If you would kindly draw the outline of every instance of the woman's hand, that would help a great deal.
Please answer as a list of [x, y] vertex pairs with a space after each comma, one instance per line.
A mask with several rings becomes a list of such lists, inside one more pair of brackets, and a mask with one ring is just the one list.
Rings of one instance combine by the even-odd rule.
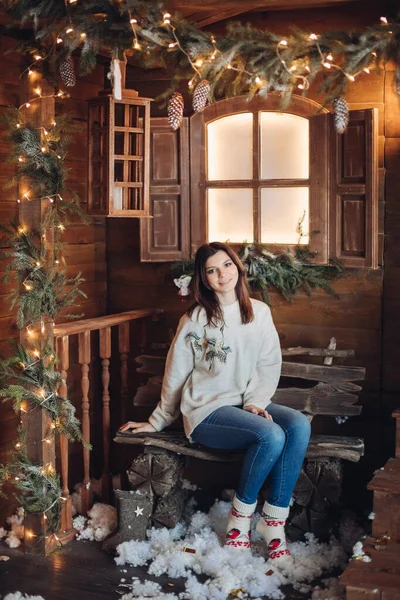
[[245, 407], [244, 406], [244, 410], [263, 417], [271, 421], [273, 421], [273, 420], [272, 416], [268, 413], [268, 411], [257, 407], [253, 405], [249, 405]]
[[134, 433], [156, 432], [156, 429], [148, 422], [134, 422], [130, 421], [120, 427], [118, 431], [124, 432], [129, 431], [127, 430], [131, 429], [133, 433]]

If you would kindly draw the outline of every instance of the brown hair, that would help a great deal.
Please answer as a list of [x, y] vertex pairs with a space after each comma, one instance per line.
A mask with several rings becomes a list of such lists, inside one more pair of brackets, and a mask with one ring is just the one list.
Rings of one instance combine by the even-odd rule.
[[220, 303], [214, 291], [207, 282], [206, 269], [206, 263], [209, 258], [220, 251], [225, 252], [236, 266], [238, 270], [238, 280], [235, 289], [240, 308], [242, 324], [246, 324], [254, 320], [254, 315], [249, 293], [249, 289], [246, 270], [236, 253], [226, 244], [219, 242], [214, 242], [200, 246], [196, 253], [195, 260], [193, 282], [193, 288], [195, 303], [187, 310], [187, 314], [191, 316], [195, 308], [199, 306], [205, 309], [207, 316], [208, 324], [215, 326], [223, 321], [223, 315]]

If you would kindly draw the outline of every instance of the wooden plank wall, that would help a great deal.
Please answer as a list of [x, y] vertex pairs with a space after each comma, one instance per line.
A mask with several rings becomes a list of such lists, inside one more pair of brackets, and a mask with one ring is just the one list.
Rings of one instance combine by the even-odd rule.
[[[91, 219], [88, 226], [73, 222], [67, 228], [64, 235], [65, 246], [64, 251], [68, 274], [73, 277], [80, 271], [85, 280], [82, 288], [88, 296], [74, 311], [90, 317], [106, 314], [106, 269], [105, 224], [104, 219]], [[79, 77], [75, 87], [68, 89], [71, 98], [56, 104], [56, 115], [64, 111], [72, 113], [75, 122], [79, 123], [82, 129], [71, 146], [66, 164], [71, 171], [66, 185], [78, 193], [82, 202], [82, 207], [86, 210], [87, 192], [87, 135], [86, 131], [87, 119], [87, 99], [96, 96], [103, 87], [104, 70], [100, 65], [91, 75], [83, 79]], [[14, 43], [12, 39], [2, 35], [0, 39], [0, 67], [2, 75], [0, 82], [0, 117], [8, 107], [19, 105], [20, 64], [21, 56], [15, 52], [5, 55], [5, 51], [12, 50]], [[14, 167], [5, 163], [10, 148], [2, 136], [0, 142], [0, 160], [2, 167], [0, 174], [0, 221], [3, 225], [18, 217], [18, 209], [16, 189], [4, 189], [4, 185], [13, 176]], [[8, 339], [17, 336], [14, 315], [9, 312], [9, 300], [6, 295], [12, 290], [15, 283], [0, 285], [0, 352], [7, 355], [10, 351]], [[0, 403], [0, 463], [5, 461], [15, 439], [18, 420], [10, 405]], [[77, 385], [75, 394], [78, 416], [80, 411], [79, 371], [72, 363], [71, 374], [76, 373]], [[0, 516], [3, 508], [9, 515], [12, 505], [6, 505], [0, 498]], [[0, 264], [0, 279], [4, 272], [5, 265], [3, 260]], [[65, 320], [65, 316], [60, 315], [59, 321]], [[3, 125], [0, 132], [4, 131]]]
[[[350, 419], [345, 425], [339, 425], [332, 419], [320, 419], [313, 425], [321, 432], [330, 431], [335, 434], [364, 436], [368, 455], [362, 462], [363, 467], [351, 466], [356, 481], [364, 485], [373, 469], [383, 464], [382, 453], [392, 454], [387, 444], [387, 429], [383, 426], [377, 428], [377, 422], [383, 423], [383, 412], [389, 400], [381, 395], [382, 388], [393, 393], [400, 388], [399, 373], [395, 343], [400, 335], [399, 299], [398, 277], [400, 265], [396, 242], [400, 233], [398, 215], [397, 220], [392, 217], [387, 232], [391, 239], [391, 259], [387, 248], [385, 260], [391, 260], [385, 287], [384, 310], [382, 302], [383, 272], [381, 268], [377, 270], [349, 270], [344, 278], [333, 286], [339, 297], [330, 296], [321, 291], [315, 291], [311, 297], [302, 294], [290, 305], [277, 294], [272, 294], [272, 312], [284, 347], [297, 345], [326, 346], [331, 336], [336, 335], [338, 348], [353, 348], [357, 354], [353, 364], [366, 366], [367, 374], [362, 397], [363, 411], [361, 417]], [[139, 228], [136, 220], [110, 219], [107, 223], [108, 288], [108, 311], [114, 312], [145, 306], [159, 306], [165, 310], [165, 320], [160, 329], [158, 341], [165, 341], [168, 331], [174, 330], [178, 319], [188, 305], [182, 302], [172, 281], [169, 265], [140, 263], [139, 252]], [[380, 244], [379, 261], [382, 265], [384, 241], [385, 191], [385, 167], [389, 168], [387, 189], [389, 209], [393, 215], [400, 170], [400, 113], [391, 89], [389, 79], [394, 74], [379, 68], [350, 85], [347, 95], [350, 109], [376, 107], [379, 112], [379, 229]], [[362, 27], [379, 21], [379, 8], [367, 9], [361, 13], [359, 7], [341, 5], [339, 9], [335, 8], [298, 11], [270, 12], [241, 16], [241, 20], [285, 34], [292, 25], [317, 33], [326, 29]], [[165, 89], [168, 77], [161, 71], [145, 72], [132, 68], [127, 75], [128, 86], [138, 90], [141, 95], [153, 97]], [[153, 102], [152, 116], [165, 116], [165, 109]], [[191, 114], [187, 90], [182, 86], [182, 92], [187, 98], [185, 114]], [[310, 97], [320, 103], [323, 99], [316, 91], [315, 85]], [[382, 336], [383, 332], [385, 356], [386, 366], [382, 366]], [[384, 317], [384, 330], [382, 323], [382, 309]]]

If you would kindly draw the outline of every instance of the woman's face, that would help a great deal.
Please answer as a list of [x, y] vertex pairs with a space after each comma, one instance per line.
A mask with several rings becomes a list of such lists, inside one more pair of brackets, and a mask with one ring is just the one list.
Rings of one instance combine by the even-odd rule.
[[218, 297], [223, 297], [233, 302], [236, 298], [235, 287], [238, 280], [238, 270], [235, 264], [225, 251], [220, 250], [214, 255], [207, 259], [205, 272], [208, 285], [214, 290]]

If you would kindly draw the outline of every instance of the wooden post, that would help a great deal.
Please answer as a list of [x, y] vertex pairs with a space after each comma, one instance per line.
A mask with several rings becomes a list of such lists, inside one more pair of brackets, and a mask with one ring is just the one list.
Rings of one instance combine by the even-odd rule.
[[103, 464], [102, 485], [102, 498], [104, 502], [109, 502], [110, 485], [109, 462], [110, 440], [109, 441], [110, 429], [110, 402], [109, 387], [110, 375], [109, 368], [111, 353], [111, 327], [109, 326], [99, 330], [99, 348], [102, 367], [102, 381], [103, 385], [102, 404], [102, 409], [103, 446], [104, 460]]
[[[81, 366], [82, 376], [81, 380], [82, 398], [82, 428], [83, 440], [89, 444], [90, 442], [90, 418], [89, 411], [90, 407], [88, 394], [89, 390], [89, 379], [88, 375], [90, 361], [91, 363], [90, 331], [85, 331], [78, 334], [78, 361]], [[91, 505], [90, 474], [90, 452], [89, 448], [84, 446], [83, 450], [84, 476], [81, 494], [82, 504], [82, 514], [86, 515]]]
[[128, 398], [128, 354], [130, 350], [130, 322], [120, 323], [118, 327], [118, 341], [121, 365], [121, 392], [120, 396], [121, 406], [120, 412], [121, 416], [121, 424], [125, 422], [127, 417], [127, 406], [126, 406]]
[[[27, 404], [26, 412], [22, 413], [21, 422], [26, 435], [26, 448], [28, 459], [47, 468], [55, 468], [55, 448], [53, 439], [50, 444], [45, 441], [51, 434], [52, 419], [42, 408], [33, 408]], [[39, 94], [34, 90], [40, 88], [42, 96], [51, 96], [54, 92], [50, 85], [46, 82], [40, 73], [35, 71], [32, 76], [24, 75], [21, 82], [21, 104], [35, 98], [30, 107], [22, 108], [27, 114], [29, 124], [33, 127], [50, 129], [55, 113], [54, 97], [37, 99]], [[42, 230], [49, 207], [49, 200], [34, 198], [29, 186], [29, 180], [20, 183], [19, 190], [19, 196], [21, 200], [19, 207], [19, 216], [20, 224], [29, 231]], [[28, 514], [25, 520], [25, 552], [30, 553], [47, 554], [52, 551], [57, 543], [54, 536], [47, 535], [46, 522], [42, 514]], [[44, 320], [43, 326], [32, 328], [31, 332], [40, 349], [42, 340], [46, 339], [47, 343], [53, 344], [52, 323]], [[47, 261], [50, 265], [53, 258], [53, 231], [46, 231], [46, 239], [39, 242], [46, 244], [46, 251]], [[20, 336], [21, 343], [29, 350], [32, 346], [32, 342], [26, 331], [22, 330]]]

